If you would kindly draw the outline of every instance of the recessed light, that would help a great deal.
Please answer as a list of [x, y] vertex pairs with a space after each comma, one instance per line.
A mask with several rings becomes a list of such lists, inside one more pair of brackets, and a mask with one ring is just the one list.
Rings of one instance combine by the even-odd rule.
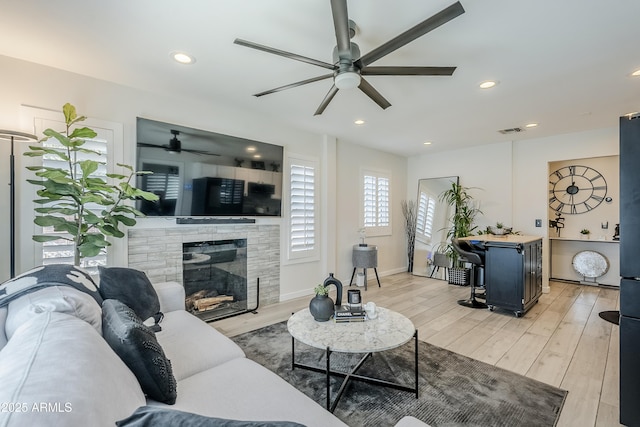
[[427, 145], [427, 146], [432, 144], [432, 142], [428, 141], [427, 141], [422, 144], [426, 145]]
[[524, 126], [527, 128], [533, 128], [538, 126], [538, 123], [529, 123]]
[[247, 148], [246, 146], [246, 151], [249, 152], [254, 152], [256, 151], [256, 147], [252, 146], [248, 146]]
[[171, 52], [170, 57], [177, 62], [181, 64], [192, 64], [196, 62], [194, 57], [186, 53], [182, 52], [176, 52], [178, 51], [174, 52]]
[[492, 88], [497, 85], [498, 82], [496, 81], [492, 81], [488, 80], [490, 81], [485, 81], [480, 83], [479, 86], [482, 89], [487, 89]]
[[639, 69], [635, 70], [635, 71], [631, 73], [631, 76], [636, 77], [640, 76], [640, 69]]
[[353, 122], [357, 125], [362, 125], [366, 122], [364, 120], [360, 119], [356, 120]]
[[260, 159], [262, 156], [259, 154], [255, 154], [254, 153], [253, 158], [258, 159]]

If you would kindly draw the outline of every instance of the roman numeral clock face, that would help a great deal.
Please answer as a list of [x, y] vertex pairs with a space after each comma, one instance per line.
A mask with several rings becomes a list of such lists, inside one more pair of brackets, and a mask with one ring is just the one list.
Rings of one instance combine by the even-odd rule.
[[573, 165], [560, 168], [549, 175], [550, 192], [549, 204], [550, 208], [558, 212], [568, 214], [579, 214], [588, 212], [597, 207], [605, 199], [607, 192], [607, 184], [605, 179], [599, 172], [592, 168], [578, 165]]

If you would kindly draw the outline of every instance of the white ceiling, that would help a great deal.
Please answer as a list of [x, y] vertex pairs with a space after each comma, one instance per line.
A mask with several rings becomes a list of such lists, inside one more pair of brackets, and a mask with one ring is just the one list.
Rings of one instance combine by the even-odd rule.
[[[233, 44], [236, 37], [328, 62], [336, 42], [329, 0], [62, 0], [4, 0], [0, 9], [0, 54], [155, 92], [176, 94], [253, 111], [292, 126], [404, 155], [411, 155], [503, 141], [541, 137], [617, 125], [618, 116], [640, 109], [640, 77], [632, 78], [629, 73], [640, 68], [640, 0], [460, 0], [467, 12], [371, 65], [458, 66], [452, 77], [414, 77], [373, 76], [366, 78], [393, 106], [384, 111], [358, 90], [341, 90], [321, 116], [312, 116], [332, 84], [329, 79], [258, 98], [251, 94], [327, 73], [325, 69]], [[359, 27], [354, 40], [365, 54], [454, 2], [453, 0], [349, 0], [349, 15]], [[185, 51], [197, 57], [195, 65], [185, 66], [169, 60], [170, 51]], [[540, 126], [515, 135], [501, 135], [497, 130], [521, 126], [536, 121]], [[500, 81], [493, 90], [480, 90], [477, 85], [488, 78]], [[354, 119], [365, 119], [366, 125], [354, 126]], [[423, 141], [433, 141], [433, 146], [425, 147]]]

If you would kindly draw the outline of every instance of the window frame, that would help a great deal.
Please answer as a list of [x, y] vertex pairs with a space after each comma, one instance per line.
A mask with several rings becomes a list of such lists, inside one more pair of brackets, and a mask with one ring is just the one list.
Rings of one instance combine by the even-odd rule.
[[[360, 227], [365, 230], [366, 237], [383, 236], [387, 236], [392, 234], [392, 182], [392, 176], [390, 171], [367, 168], [361, 168], [360, 175]], [[370, 176], [374, 177], [377, 183], [381, 179], [387, 180], [388, 186], [386, 203], [388, 219], [387, 224], [383, 225], [365, 225], [365, 216], [367, 208], [366, 193], [367, 192], [365, 179]], [[376, 217], [379, 219], [381, 215], [380, 205], [376, 201]], [[379, 188], [379, 184], [376, 184], [376, 200], [380, 199]]]
[[[319, 162], [317, 158], [303, 155], [291, 154], [286, 157], [286, 174], [287, 194], [285, 214], [286, 226], [286, 261], [289, 263], [310, 262], [319, 260], [320, 256], [320, 232], [319, 209], [320, 186], [319, 167]], [[314, 242], [312, 248], [299, 250], [294, 250], [292, 243], [293, 224], [292, 211], [293, 196], [294, 192], [292, 187], [293, 183], [293, 179], [292, 168], [295, 166], [313, 169], [313, 236]]]

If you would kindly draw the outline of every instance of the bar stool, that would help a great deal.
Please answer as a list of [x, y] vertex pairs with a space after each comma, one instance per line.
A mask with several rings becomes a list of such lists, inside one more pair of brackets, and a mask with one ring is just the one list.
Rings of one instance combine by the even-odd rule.
[[365, 245], [367, 246], [353, 245], [352, 260], [354, 268], [350, 282], [350, 286], [353, 285], [353, 281], [357, 268], [362, 268], [364, 273], [364, 278], [365, 292], [367, 289], [367, 268], [373, 268], [374, 270], [379, 287], [381, 287], [379, 277], [377, 271], [377, 246]]
[[468, 242], [459, 240], [455, 238], [450, 241], [454, 249], [460, 256], [462, 261], [473, 264], [472, 270], [470, 288], [471, 290], [469, 299], [457, 301], [460, 305], [472, 308], [486, 308], [488, 307], [486, 303], [478, 301], [475, 297], [481, 297], [476, 294], [476, 287], [480, 287], [484, 286], [483, 280], [484, 276], [484, 256], [476, 252], [473, 252], [473, 249]]

